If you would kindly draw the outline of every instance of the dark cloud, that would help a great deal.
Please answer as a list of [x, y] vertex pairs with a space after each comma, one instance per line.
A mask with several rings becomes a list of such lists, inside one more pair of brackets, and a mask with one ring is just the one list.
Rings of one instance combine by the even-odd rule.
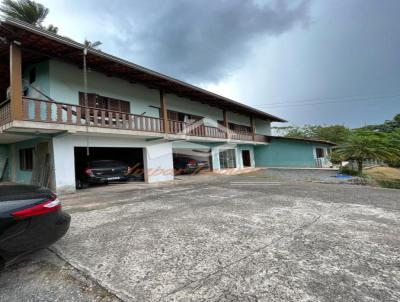
[[[368, 123], [378, 123], [390, 118], [400, 111], [400, 97], [353, 101], [300, 106], [288, 104], [300, 100], [315, 100], [353, 96], [394, 95], [400, 91], [400, 25], [400, 0], [350, 0], [345, 1], [331, 0], [281, 0], [101, 0], [93, 1], [71, 0], [38, 0], [51, 9], [47, 22], [58, 26], [61, 33], [80, 41], [86, 37], [92, 41], [101, 40], [104, 51], [195, 84], [210, 88], [216, 92], [280, 116], [296, 124], [323, 123], [342, 123], [352, 126], [359, 126]], [[281, 107], [268, 106], [276, 102], [283, 103]], [[306, 30], [301, 28], [309, 24]]]
[[234, 0], [192, 1], [178, 0], [161, 2], [157, 1], [126, 1], [121, 5], [122, 1], [112, 2], [105, 13], [108, 19], [113, 21], [115, 27], [122, 32], [118, 37], [110, 37], [119, 47], [119, 52], [124, 53], [129, 49], [128, 58], [165, 73], [192, 81], [199, 82], [208, 82], [218, 80], [235, 67], [239, 67], [245, 61], [254, 40], [263, 39], [269, 35], [279, 35], [298, 25], [305, 25], [308, 19], [309, 1], [305, 0], [296, 2], [284, 0], [258, 4], [252, 1]]

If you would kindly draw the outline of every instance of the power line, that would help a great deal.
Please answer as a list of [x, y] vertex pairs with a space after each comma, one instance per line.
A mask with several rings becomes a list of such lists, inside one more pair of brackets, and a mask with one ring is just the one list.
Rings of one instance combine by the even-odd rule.
[[295, 106], [314, 105], [325, 104], [343, 102], [347, 102], [345, 103], [351, 102], [366, 101], [370, 100], [383, 99], [387, 99], [396, 97], [400, 97], [400, 94], [395, 94], [391, 95], [373, 96], [361, 98], [345, 98], [347, 99], [342, 98], [342, 99], [338, 98], [334, 100], [323, 102], [311, 102], [305, 103], [299, 102], [277, 103], [265, 104], [253, 105], [254, 107], [265, 108], [273, 108], [286, 107]]
[[[278, 104], [297, 103], [302, 102], [317, 101], [332, 100], [347, 99], [362, 98], [379, 97], [386, 96], [389, 94], [383, 94], [366, 95], [362, 94], [345, 96], [330, 97], [314, 98], [304, 99], [288, 101], [284, 102], [283, 101], [272, 103], [268, 103], [256, 104], [256, 106], [259, 105], [271, 105]], [[400, 92], [400, 91], [394, 91], [396, 92], [391, 92], [390, 95], [395, 94], [399, 94]]]

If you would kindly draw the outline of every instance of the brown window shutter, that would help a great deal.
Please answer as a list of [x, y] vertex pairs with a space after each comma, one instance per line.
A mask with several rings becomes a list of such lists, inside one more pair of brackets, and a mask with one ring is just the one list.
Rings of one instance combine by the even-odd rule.
[[115, 99], [109, 98], [108, 99], [108, 109], [114, 111], [121, 111], [120, 105], [120, 101]]
[[[87, 95], [88, 101], [88, 107], [96, 107], [96, 101], [97, 95], [92, 93], [88, 93]], [[79, 92], [79, 105], [84, 106], [86, 106], [85, 101], [84, 93], [83, 92]]]
[[120, 111], [126, 113], [130, 113], [130, 102], [126, 101], [122, 101], [121, 99], [120, 104]]
[[168, 110], [168, 118], [169, 120], [173, 120], [177, 121], [178, 119], [178, 112], [170, 110]]

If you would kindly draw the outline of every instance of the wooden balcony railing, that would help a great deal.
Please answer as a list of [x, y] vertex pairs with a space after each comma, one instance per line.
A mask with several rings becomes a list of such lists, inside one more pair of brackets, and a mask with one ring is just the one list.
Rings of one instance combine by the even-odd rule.
[[[152, 132], [160, 133], [164, 133], [164, 126], [163, 119], [110, 110], [57, 102], [26, 97], [23, 97], [23, 119], [27, 121], [74, 125], [79, 126], [88, 126]], [[215, 127], [203, 125], [202, 123], [189, 123], [172, 120], [168, 120], [170, 134], [180, 134], [189, 136], [204, 137], [223, 139], [229, 138], [234, 140], [253, 141], [253, 134], [248, 132], [235, 132], [228, 129], [228, 135], [223, 127]], [[6, 101], [0, 104], [0, 126], [4, 125], [11, 122], [11, 110], [10, 101]], [[267, 136], [254, 134], [254, 141], [259, 142], [268, 142]]]
[[231, 136], [230, 134], [231, 139], [238, 140], [242, 140], [251, 141], [253, 140], [253, 136], [252, 133], [246, 132], [235, 132], [231, 131]]
[[169, 132], [173, 134], [180, 134], [192, 136], [204, 137], [221, 138], [221, 139], [226, 138], [226, 134], [221, 128], [209, 126], [206, 126], [202, 124], [194, 123], [191, 124], [184, 122], [172, 120], [169, 120]]
[[1, 103], [0, 104], [0, 126], [4, 125], [10, 122], [11, 120], [11, 109], [10, 100], [8, 100]]
[[151, 117], [110, 110], [56, 102], [23, 97], [24, 119], [28, 121], [33, 121], [50, 123], [65, 124], [81, 126], [89, 126], [124, 129], [130, 130], [154, 132], [164, 132], [162, 119]]

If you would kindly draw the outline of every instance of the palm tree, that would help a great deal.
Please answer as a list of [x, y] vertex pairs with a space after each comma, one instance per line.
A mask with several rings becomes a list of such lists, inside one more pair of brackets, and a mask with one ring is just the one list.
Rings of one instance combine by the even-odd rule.
[[378, 133], [370, 131], [354, 131], [345, 143], [335, 148], [334, 152], [336, 157], [346, 160], [354, 160], [357, 162], [359, 174], [362, 174], [364, 160], [368, 159], [389, 160], [400, 159], [400, 149], [391, 143], [387, 134], [383, 133]]
[[28, 23], [36, 26], [40, 26], [48, 14], [50, 10], [43, 5], [34, 1], [28, 0], [3, 0], [1, 7], [0, 5], [0, 10], [5, 16], [17, 19]]

